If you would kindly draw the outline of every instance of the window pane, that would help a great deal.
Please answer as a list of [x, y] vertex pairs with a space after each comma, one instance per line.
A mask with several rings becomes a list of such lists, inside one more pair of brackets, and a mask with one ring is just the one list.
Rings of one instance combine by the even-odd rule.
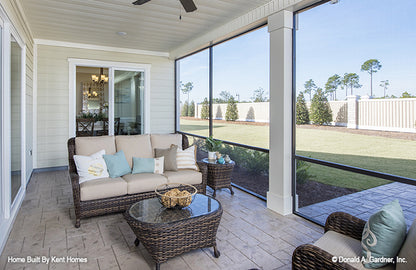
[[209, 50], [205, 50], [177, 61], [177, 72], [179, 75], [178, 89], [179, 95], [179, 104], [178, 113], [180, 117], [178, 125], [179, 131], [181, 131], [203, 136], [209, 136], [209, 104]]
[[13, 202], [20, 188], [21, 184], [21, 107], [21, 78], [22, 80], [21, 74], [22, 70], [21, 63], [21, 48], [14, 38], [12, 36], [11, 43], [11, 197]]
[[88, 67], [82, 67], [78, 66], [76, 69], [76, 101], [77, 123], [77, 136], [108, 135], [108, 106], [109, 99], [108, 74], [109, 70], [108, 68]]
[[406, 221], [408, 228], [416, 217], [416, 213], [412, 208], [414, 205], [414, 195], [416, 191], [416, 186], [393, 182], [382, 179], [345, 171], [302, 161], [297, 161], [297, 174], [296, 192], [298, 211], [324, 224], [328, 215], [334, 212], [339, 211], [345, 212], [366, 220], [383, 206], [393, 200], [398, 199], [404, 212]]
[[144, 89], [144, 72], [130, 71], [124, 71], [116, 70], [114, 73], [114, 123], [115, 125], [114, 134], [132, 135], [137, 134], [143, 134], [143, 111]]
[[[416, 21], [412, 12], [414, 1], [408, 0], [401, 1], [399, 5], [392, 5], [392, 1], [366, 0], [339, 1], [336, 5], [324, 4], [299, 14], [296, 35], [296, 77], [297, 111], [296, 154], [416, 179], [416, 131], [415, 127], [416, 119], [416, 77], [412, 75], [416, 73], [416, 51], [414, 50]], [[309, 112], [309, 120], [305, 115]]]
[[269, 148], [269, 35], [267, 31], [267, 26], [259, 29], [212, 47], [214, 56], [213, 65], [213, 117], [214, 121], [213, 132], [214, 137], [220, 139], [258, 147]]

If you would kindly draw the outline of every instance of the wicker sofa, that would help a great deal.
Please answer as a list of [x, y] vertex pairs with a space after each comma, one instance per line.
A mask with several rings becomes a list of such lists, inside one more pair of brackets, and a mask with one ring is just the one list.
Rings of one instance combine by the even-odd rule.
[[179, 134], [153, 134], [151, 135], [111, 136], [83, 137], [69, 138], [68, 143], [69, 173], [72, 184], [75, 213], [76, 218], [75, 227], [79, 227], [82, 218], [120, 212], [124, 211], [132, 204], [137, 201], [148, 198], [156, 197], [154, 190], [157, 185], [170, 182], [180, 182], [191, 184], [197, 188], [199, 193], [205, 194], [207, 182], [207, 167], [202, 163], [198, 162], [199, 171], [189, 170], [168, 171], [163, 175], [147, 173], [125, 175], [119, 178], [105, 178], [92, 180], [87, 182], [79, 183], [79, 177], [73, 156], [76, 155], [90, 155], [105, 148], [107, 154], [113, 154], [118, 151], [123, 150], [130, 166], [132, 157], [153, 157], [155, 148], [169, 148], [170, 144], [175, 144], [185, 150], [189, 145], [187, 136]]
[[[298, 247], [294, 250], [292, 258], [292, 269], [297, 270], [331, 269], [342, 270], [364, 270], [366, 269], [361, 262], [343, 262], [335, 261], [334, 257], [338, 258], [341, 256], [344, 258], [356, 258], [361, 256], [361, 243], [362, 233], [366, 222], [345, 212], [335, 212], [328, 216], [325, 226], [325, 234], [314, 244], [305, 244]], [[390, 264], [376, 269], [385, 270], [393, 270], [416, 269], [416, 219], [409, 230], [405, 241], [402, 246], [398, 256], [407, 260], [406, 263]]]

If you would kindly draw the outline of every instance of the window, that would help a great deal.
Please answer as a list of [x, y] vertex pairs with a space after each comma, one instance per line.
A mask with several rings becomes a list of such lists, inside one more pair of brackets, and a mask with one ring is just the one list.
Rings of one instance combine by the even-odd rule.
[[[416, 118], [416, 101], [415, 76], [408, 76], [416, 71], [416, 54], [412, 45], [416, 40], [414, 32], [416, 23], [411, 12], [414, 2], [409, 0], [401, 1], [399, 5], [391, 1], [353, 1], [340, 1], [334, 5], [327, 3], [295, 14], [297, 23], [295, 51], [296, 55], [296, 81], [294, 89], [296, 93], [296, 115], [294, 121], [296, 125], [296, 191], [298, 212], [313, 218], [322, 223], [328, 213], [319, 212], [325, 208], [334, 211], [345, 211], [356, 214], [352, 208], [366, 207], [368, 212], [375, 211], [381, 204], [398, 198], [405, 210], [410, 194], [414, 195], [414, 189], [405, 183], [414, 185], [416, 158], [415, 124]], [[416, 215], [409, 211], [405, 211], [406, 219], [413, 220]], [[316, 203], [326, 201], [326, 207]], [[351, 200], [360, 196], [361, 202]], [[402, 194], [407, 191], [409, 196]]]
[[269, 117], [269, 36], [266, 27], [261, 27], [180, 59], [176, 60], [176, 71], [177, 121], [176, 125], [177, 131], [195, 135], [194, 142], [199, 145], [198, 159], [207, 158], [207, 153], [201, 151], [204, 147], [204, 138], [210, 135], [225, 142], [219, 152], [224, 155], [228, 154], [236, 163], [233, 173], [232, 180], [233, 184], [257, 195], [264, 198], [268, 189], [268, 177]]

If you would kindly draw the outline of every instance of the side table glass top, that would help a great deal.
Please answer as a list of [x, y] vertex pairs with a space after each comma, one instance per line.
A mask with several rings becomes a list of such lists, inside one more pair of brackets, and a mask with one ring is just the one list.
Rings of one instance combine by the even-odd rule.
[[154, 198], [142, 200], [132, 205], [129, 211], [129, 215], [133, 218], [140, 222], [147, 223], [152, 223], [157, 224], [174, 222], [193, 218], [215, 212], [220, 208], [219, 202], [215, 199], [202, 194], [196, 194], [191, 204], [187, 207], [180, 209], [168, 209], [162, 206], [158, 198]]
[[203, 157], [202, 162], [210, 164], [226, 165], [232, 164], [236, 163], [235, 162], [231, 160], [229, 163], [221, 164], [216, 161], [217, 160], [209, 160], [208, 158], [204, 158]]

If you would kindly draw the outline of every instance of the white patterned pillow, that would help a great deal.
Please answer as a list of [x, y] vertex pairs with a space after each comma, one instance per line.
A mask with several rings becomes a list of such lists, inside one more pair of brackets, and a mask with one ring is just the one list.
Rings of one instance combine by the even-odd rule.
[[157, 158], [154, 159], [154, 174], [163, 174], [164, 172], [164, 156]]
[[195, 146], [192, 146], [184, 150], [182, 150], [178, 148], [177, 153], [177, 159], [176, 157], [177, 163], [177, 168], [178, 170], [183, 169], [189, 169], [198, 170], [198, 168], [196, 164], [195, 157], [196, 150]]
[[79, 182], [80, 184], [87, 181], [95, 179], [104, 178], [109, 177], [105, 160], [104, 161], [103, 155], [105, 154], [105, 150], [102, 150], [89, 156], [74, 155], [74, 159], [79, 177]]

